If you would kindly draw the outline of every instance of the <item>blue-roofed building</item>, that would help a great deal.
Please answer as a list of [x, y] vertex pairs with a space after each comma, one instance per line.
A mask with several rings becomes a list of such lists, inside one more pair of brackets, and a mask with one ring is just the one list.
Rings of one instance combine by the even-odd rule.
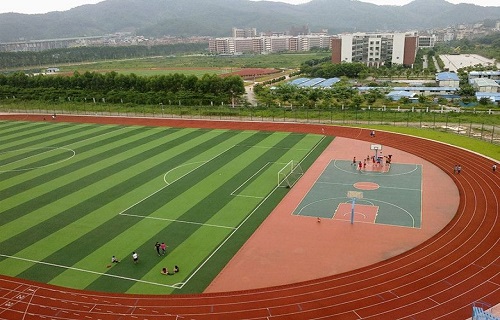
[[476, 98], [478, 101], [482, 99], [482, 98], [486, 98], [490, 100], [493, 103], [500, 104], [500, 93], [486, 92], [476, 92], [475, 94]]
[[289, 84], [298, 86], [299, 85], [310, 80], [309, 78], [299, 78], [295, 79], [289, 82]]
[[471, 84], [473, 79], [484, 78], [493, 80], [498, 81], [500, 80], [500, 71], [493, 71], [489, 70], [491, 71], [471, 71], [468, 75], [469, 84], [470, 82]]
[[456, 96], [457, 93], [459, 89], [458, 87], [394, 87], [393, 90], [396, 91], [405, 91], [413, 93], [420, 95], [425, 95], [452, 96]]
[[386, 97], [394, 101], [397, 101], [404, 97], [407, 98], [415, 98], [416, 95], [417, 94], [406, 91], [392, 91], [386, 95]]
[[480, 92], [495, 93], [500, 92], [500, 86], [495, 80], [486, 78], [477, 78], [472, 80], [471, 79], [471, 84], [474, 88], [476, 91]]
[[457, 74], [452, 72], [442, 72], [436, 74], [436, 81], [440, 87], [459, 87], [460, 80]]
[[301, 87], [313, 87], [326, 80], [325, 78], [315, 78], [313, 79], [309, 79], [311, 80], [302, 83], [297, 86]]
[[288, 82], [288, 84], [297, 86], [303, 88], [329, 88], [341, 80], [340, 78], [331, 78], [327, 79], [323, 78], [312, 78], [314, 79], [306, 78], [299, 78], [292, 81]]
[[362, 86], [360, 87], [356, 87], [356, 88], [359, 92], [363, 94], [373, 90], [378, 90], [382, 92], [392, 89], [393, 88], [385, 87], [374, 87], [366, 86]]
[[329, 78], [318, 84], [314, 87], [323, 88], [329, 88], [335, 84], [339, 82], [340, 82], [341, 79], [339, 78]]

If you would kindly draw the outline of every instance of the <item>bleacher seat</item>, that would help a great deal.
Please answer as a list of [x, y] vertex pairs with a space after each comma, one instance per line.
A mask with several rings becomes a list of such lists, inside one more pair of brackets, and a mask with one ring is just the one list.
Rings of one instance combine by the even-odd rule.
[[500, 320], [500, 318], [497, 317], [487, 312], [482, 308], [477, 306], [473, 306], [473, 315], [472, 320]]

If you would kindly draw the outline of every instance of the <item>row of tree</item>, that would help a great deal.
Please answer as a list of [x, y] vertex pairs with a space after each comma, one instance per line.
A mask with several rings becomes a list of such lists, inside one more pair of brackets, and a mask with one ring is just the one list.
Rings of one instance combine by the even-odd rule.
[[147, 76], [138, 76], [134, 74], [120, 74], [116, 72], [105, 73], [87, 72], [83, 74], [76, 72], [72, 76], [48, 75], [40, 75], [32, 76], [20, 72], [9, 75], [0, 75], [0, 86], [6, 86], [20, 89], [35, 88], [71, 89], [101, 92], [106, 92], [114, 90], [121, 91], [152, 92], [168, 92], [175, 93], [180, 91], [191, 92], [202, 94], [207, 94], [229, 96], [237, 96], [244, 93], [244, 83], [240, 76], [236, 76], [220, 77], [214, 74], [206, 74], [200, 78], [193, 75], [175, 74]]
[[123, 104], [124, 106], [147, 105], [158, 105], [162, 106], [173, 105], [193, 106], [204, 105], [219, 105], [223, 104], [228, 105], [232, 103], [232, 99], [226, 95], [220, 95], [202, 94], [194, 92], [184, 91], [179, 91], [175, 93], [163, 92], [149, 92], [127, 91], [113, 90], [106, 92], [99, 92], [87, 90], [43, 88], [31, 88], [23, 89], [12, 87], [0, 86], [0, 100], [13, 102], [20, 101], [43, 101], [53, 103], [85, 103], [100, 104], [104, 103], [111, 104]]
[[111, 47], [82, 47], [59, 49], [49, 50], [38, 52], [0, 52], [0, 69], [10, 69], [24, 67], [49, 66], [55, 66], [68, 63], [89, 62], [104, 60], [129, 59], [157, 56], [166, 56], [179, 54], [189, 52], [200, 52], [206, 50], [208, 43], [177, 43], [179, 44], [148, 46], [139, 45], [135, 46]]
[[255, 86], [254, 92], [259, 98], [262, 103], [266, 105], [273, 105], [277, 104], [303, 106], [312, 108], [317, 107], [338, 107], [342, 106], [352, 108], [360, 108], [364, 105], [372, 104], [379, 99], [384, 99], [385, 93], [382, 88], [376, 88], [361, 96], [358, 90], [354, 88], [346, 81], [342, 81], [331, 88], [323, 90], [315, 88], [302, 88], [289, 84], [277, 86], [272, 88], [260, 85]]
[[307, 62], [303, 63], [300, 70], [302, 74], [306, 74], [312, 77], [332, 78], [336, 77], [340, 77], [344, 76], [350, 78], [358, 78], [362, 74], [366, 74], [369, 70], [367, 66], [361, 63], [348, 63], [334, 64], [329, 60], [316, 64], [311, 64]]
[[200, 78], [193, 75], [173, 74], [144, 77], [133, 74], [120, 74], [113, 72], [104, 74], [92, 72], [87, 72], [83, 74], [77, 72], [72, 76], [62, 76], [44, 75], [30, 76], [23, 73], [16, 73], [9, 75], [0, 75], [0, 99], [8, 99], [13, 97], [24, 100], [65, 101], [82, 101], [120, 103], [155, 104], [166, 104], [175, 101], [185, 101], [184, 103], [197, 105], [205, 103], [233, 103], [245, 92], [244, 83], [241, 77], [237, 76], [220, 77], [214, 74], [206, 74]]

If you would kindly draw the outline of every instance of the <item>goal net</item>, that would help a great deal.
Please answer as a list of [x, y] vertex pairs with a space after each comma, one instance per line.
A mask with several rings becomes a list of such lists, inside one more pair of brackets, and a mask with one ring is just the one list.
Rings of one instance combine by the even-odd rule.
[[297, 163], [292, 160], [286, 164], [283, 168], [279, 170], [278, 175], [278, 187], [282, 187], [291, 188], [300, 178], [304, 173], [299, 163]]

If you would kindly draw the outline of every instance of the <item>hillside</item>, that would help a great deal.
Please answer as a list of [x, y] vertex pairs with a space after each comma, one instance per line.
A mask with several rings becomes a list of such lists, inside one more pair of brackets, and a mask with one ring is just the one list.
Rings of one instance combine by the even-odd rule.
[[349, 31], [402, 30], [442, 27], [464, 23], [472, 23], [486, 19], [500, 19], [500, 7], [483, 7], [470, 4], [452, 4], [444, 0], [416, 0], [404, 6], [381, 6], [354, 0], [313, 0], [308, 3], [297, 5], [269, 1], [231, 0], [185, 0], [181, 1], [161, 0], [108, 0], [94, 5], [85, 5], [66, 11], [32, 15], [12, 13], [0, 14], [0, 42], [12, 42], [20, 40], [31, 40], [103, 35], [119, 32], [128, 32], [151, 37], [168, 35], [177, 36], [203, 35], [208, 36], [229, 36], [231, 28], [255, 27], [260, 31], [285, 31], [294, 26], [308, 25], [311, 30], [315, 31], [326, 28], [331, 34]]

